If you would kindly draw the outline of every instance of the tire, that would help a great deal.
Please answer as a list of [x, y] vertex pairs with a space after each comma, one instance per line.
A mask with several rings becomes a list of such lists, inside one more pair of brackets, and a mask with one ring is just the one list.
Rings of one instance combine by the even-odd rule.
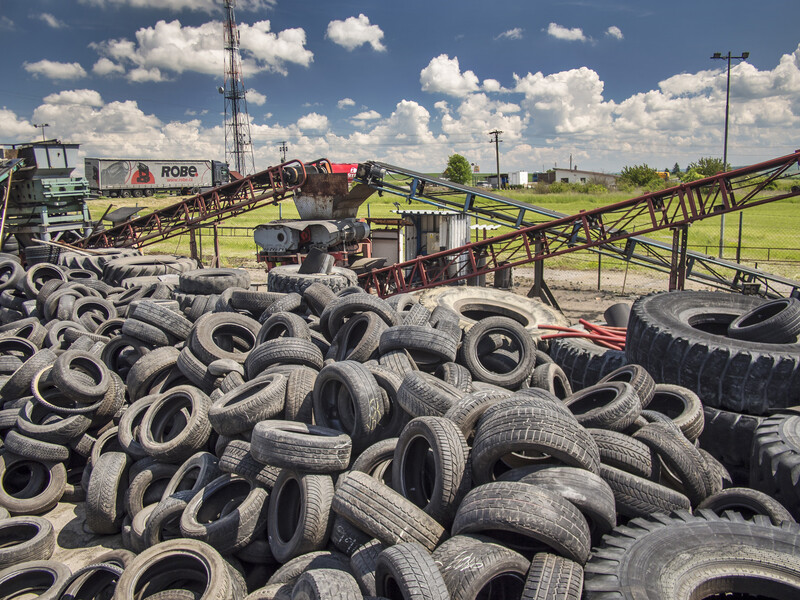
[[311, 310], [316, 316], [320, 316], [328, 304], [335, 300], [336, 296], [333, 290], [329, 287], [321, 283], [314, 283], [306, 287], [303, 293], [303, 299]]
[[471, 471], [468, 459], [469, 449], [463, 435], [454, 423], [444, 417], [417, 417], [408, 423], [401, 433], [396, 446], [392, 462], [392, 485], [395, 490], [427, 513], [438, 522], [446, 526], [451, 524], [457, 508], [471, 486]]
[[486, 409], [491, 405], [511, 396], [513, 392], [499, 388], [499, 390], [475, 391], [464, 396], [457, 401], [445, 412], [444, 417], [454, 422], [468, 441], [472, 438], [476, 424]]
[[308, 367], [301, 367], [292, 371], [287, 378], [286, 391], [284, 407], [284, 419], [288, 421], [297, 421], [309, 424], [313, 423], [313, 392], [318, 372]]
[[31, 516], [20, 516], [18, 517], [11, 517], [0, 520], [0, 569], [4, 569], [14, 565], [30, 561], [51, 559], [55, 548], [55, 531], [52, 524], [47, 519]]
[[234, 435], [250, 430], [260, 421], [276, 417], [283, 412], [287, 378], [279, 373], [260, 377], [244, 384], [227, 393], [211, 405], [208, 414], [209, 421], [216, 432], [223, 435]]
[[40, 561], [31, 561], [0, 570], [0, 590], [2, 590], [2, 598], [7, 599], [23, 598], [32, 593], [40, 600], [59, 600], [70, 576], [70, 571], [68, 567], [59, 561], [42, 560]]
[[[82, 352], [75, 350], [67, 350], [58, 357], [53, 365], [51, 376], [56, 387], [69, 398], [81, 404], [92, 404], [105, 396], [111, 384], [111, 376], [106, 366], [95, 356], [87, 352]], [[92, 379], [88, 379], [82, 375], [88, 375]]]
[[442, 526], [412, 503], [393, 490], [364, 473], [353, 471], [341, 475], [338, 479], [332, 505], [332, 510], [358, 528], [389, 546], [409, 540], [417, 541], [430, 552], [447, 537], [447, 532]]
[[315, 569], [303, 573], [298, 579], [294, 586], [291, 596], [292, 600], [361, 600], [363, 597], [357, 583], [353, 577], [345, 572], [333, 569]]
[[398, 314], [385, 300], [369, 294], [361, 293], [341, 297], [327, 306], [320, 318], [320, 324], [323, 332], [335, 336], [346, 320], [356, 314], [370, 312], [376, 315], [389, 327], [398, 325]]
[[138, 429], [146, 411], [155, 400], [158, 395], [152, 395], [144, 397], [129, 405], [119, 421], [118, 428], [118, 441], [123, 450], [135, 461], [144, 458], [148, 455], [141, 446], [138, 440]]
[[699, 440], [702, 448], [706, 450], [722, 463], [731, 473], [737, 485], [748, 485], [750, 473], [751, 450], [756, 430], [764, 418], [759, 416], [747, 415], [704, 406], [704, 428]]
[[109, 597], [113, 592], [124, 569], [116, 565], [99, 563], [88, 565], [79, 569], [68, 579], [61, 598]]
[[696, 441], [702, 433], [704, 425], [704, 417], [703, 406], [699, 398], [694, 392], [680, 386], [665, 384], [656, 384], [653, 397], [649, 404], [647, 409], [659, 412], [667, 416], [679, 427], [686, 438], [692, 442]]
[[115, 592], [115, 597], [128, 599], [139, 597], [145, 588], [149, 597], [161, 591], [179, 588], [181, 581], [187, 581], [191, 590], [196, 590], [195, 598], [203, 600], [220, 600], [234, 597], [232, 589], [232, 575], [226, 562], [216, 550], [207, 544], [196, 540], [177, 539], [167, 541], [148, 548], [138, 555], [124, 571], [118, 582]]
[[299, 577], [305, 572], [320, 569], [335, 569], [349, 573], [349, 561], [346, 556], [337, 552], [325, 551], [318, 551], [309, 553], [295, 558], [278, 568], [268, 581], [268, 585], [287, 584], [293, 586]]
[[181, 292], [189, 294], [207, 295], [214, 294], [221, 294], [226, 290], [232, 288], [242, 288], [246, 291], [250, 286], [250, 275], [245, 269], [214, 268], [205, 268], [182, 272], [179, 276], [179, 288]]
[[657, 483], [612, 467], [601, 464], [600, 469], [600, 475], [609, 485], [614, 493], [617, 514], [630, 518], [641, 517], [661, 513], [670, 513], [676, 510], [691, 510], [690, 500], [684, 495], [672, 489]]
[[24, 361], [23, 365], [17, 369], [13, 375], [0, 388], [0, 394], [6, 398], [17, 398], [29, 395], [30, 383], [36, 373], [40, 371], [44, 368], [53, 364], [57, 358], [56, 354], [47, 347], [38, 351], [31, 357]]
[[577, 392], [565, 399], [564, 403], [576, 417], [577, 421], [586, 427], [608, 429], [616, 431], [624, 431], [639, 417], [642, 407], [639, 396], [631, 385], [623, 382], [601, 382]]
[[405, 349], [399, 349], [380, 354], [379, 361], [379, 365], [396, 373], [402, 377], [407, 373], [413, 370], [419, 370], [416, 364]]
[[644, 443], [657, 454], [664, 464], [678, 479], [687, 496], [694, 506], [716, 491], [713, 487], [710, 474], [705, 461], [697, 449], [680, 432], [677, 428], [673, 429], [663, 423], [650, 423], [636, 432], [633, 437]]
[[126, 379], [126, 383], [131, 401], [135, 401], [150, 394], [160, 392], [160, 388], [170, 371], [176, 366], [179, 352], [175, 347], [164, 347], [152, 351], [140, 357], [131, 367]]
[[133, 519], [147, 506], [154, 505], [162, 499], [164, 491], [178, 469], [177, 465], [161, 463], [155, 463], [142, 470], [130, 478], [129, 486], [126, 491], [124, 500], [126, 513]]
[[151, 276], [180, 273], [198, 268], [197, 263], [192, 259], [183, 257], [179, 258], [168, 255], [149, 255], [145, 256], [132, 256], [113, 258], [107, 261], [103, 268], [103, 280], [112, 285], [120, 285], [126, 280], [134, 277]]
[[611, 350], [594, 344], [591, 340], [579, 338], [555, 338], [550, 341], [550, 356], [557, 365], [565, 372], [573, 390], [577, 391], [597, 383], [605, 376], [627, 363], [624, 351]]
[[139, 441], [144, 451], [151, 457], [164, 462], [182, 462], [207, 444], [211, 431], [211, 426], [208, 420], [208, 411], [211, 404], [210, 399], [198, 389], [187, 385], [183, 385], [172, 389], [155, 400], [144, 414], [139, 430]]
[[331, 536], [331, 543], [334, 547], [345, 555], [349, 557], [360, 547], [374, 539], [368, 534], [363, 532], [338, 515], [334, 515]]
[[191, 456], [179, 466], [170, 479], [164, 489], [160, 499], [164, 500], [174, 494], [184, 491], [198, 492], [210, 482], [222, 474], [217, 457], [207, 451], [200, 451]]
[[[200, 361], [207, 365], [218, 359], [230, 359], [242, 364], [256, 345], [256, 337], [261, 326], [256, 320], [236, 313], [218, 313], [207, 315], [198, 320], [195, 324], [188, 342], [190, 348]], [[226, 347], [219, 346], [222, 342]]]
[[540, 552], [533, 556], [521, 600], [576, 600], [580, 598], [583, 590], [584, 571], [582, 566], [566, 558], [547, 553]]
[[379, 352], [383, 355], [393, 350], [405, 349], [417, 365], [434, 365], [444, 362], [454, 362], [456, 358], [458, 341], [446, 332], [422, 326], [406, 325], [398, 325], [387, 329], [382, 334], [380, 339]]
[[413, 371], [406, 374], [397, 393], [397, 400], [400, 406], [405, 412], [414, 417], [425, 416], [442, 416], [459, 400], [465, 395], [457, 388], [442, 381], [432, 375], [419, 371]]
[[590, 534], [586, 520], [574, 505], [554, 492], [519, 482], [491, 482], [477, 487], [470, 491], [459, 506], [452, 529], [454, 535], [465, 533], [482, 533], [495, 538], [511, 549], [524, 553], [543, 545], [553, 549], [557, 553], [583, 565], [588, 560], [590, 548]]
[[268, 319], [264, 322], [260, 329], [256, 339], [257, 346], [269, 341], [280, 338], [299, 338], [311, 341], [311, 333], [305, 320], [299, 315], [289, 312], [278, 312], [270, 315]]
[[91, 425], [91, 421], [87, 416], [80, 414], [61, 417], [57, 417], [47, 409], [30, 401], [22, 408], [17, 419], [17, 429], [25, 436], [60, 445], [67, 445], [81, 438]]
[[541, 324], [569, 325], [563, 314], [537, 300], [530, 299], [510, 292], [488, 288], [443, 288], [424, 291], [419, 298], [419, 302], [435, 312], [438, 307], [448, 308], [459, 317], [461, 326], [467, 329], [484, 318], [498, 316], [510, 317], [537, 336], [542, 332], [537, 328]]
[[318, 425], [343, 432], [349, 435], [353, 442], [353, 448], [356, 453], [379, 440], [379, 426], [384, 414], [382, 391], [374, 377], [366, 367], [354, 361], [343, 361], [334, 363], [322, 369], [316, 379], [313, 392], [313, 412], [315, 421]]
[[310, 286], [315, 283], [324, 285], [336, 293], [350, 286], [357, 285], [357, 276], [352, 270], [335, 266], [330, 274], [298, 274], [299, 265], [285, 265], [276, 267], [269, 271], [267, 279], [268, 292], [276, 292], [289, 293], [293, 292], [301, 294]]
[[763, 515], [768, 517], [773, 525], [779, 526], [783, 521], [796, 522], [791, 514], [781, 503], [764, 493], [748, 488], [732, 488], [725, 489], [710, 496], [698, 505], [697, 509], [710, 509], [718, 515], [730, 510], [740, 513], [745, 519], [751, 519], [756, 515]]
[[[511, 406], [483, 416], [477, 428], [471, 454], [474, 483], [480, 484], [492, 481], [496, 475], [501, 462], [510, 454], [523, 452], [540, 453], [553, 458], [565, 465], [586, 469], [598, 474], [600, 461], [597, 445], [585, 429], [572, 419], [550, 410], [528, 406]], [[531, 457], [524, 464], [542, 462]]]
[[789, 509], [795, 519], [800, 518], [800, 482], [797, 477], [797, 466], [800, 462], [800, 434], [800, 416], [794, 415], [778, 415], [764, 419], [756, 430], [753, 441], [750, 474], [750, 486], [767, 494]]
[[406, 600], [448, 600], [450, 596], [445, 582], [433, 559], [422, 546], [416, 543], [399, 543], [385, 550], [379, 555], [376, 566], [376, 593], [381, 597], [389, 596], [402, 598]]
[[355, 315], [348, 319], [347, 323], [340, 328], [334, 337], [326, 357], [339, 361], [349, 360], [363, 363], [373, 358], [377, 358], [378, 354], [380, 335], [389, 328], [379, 316], [371, 311]]
[[[792, 598], [800, 584], [800, 565], [795, 551], [800, 540], [800, 528], [794, 524], [785, 524], [781, 527], [772, 526], [767, 517], [758, 517], [752, 522], [739, 521], [732, 516], [717, 516], [707, 510], [694, 515], [681, 511], [671, 516], [661, 515], [651, 519], [631, 521], [626, 529], [613, 532], [595, 552], [585, 568], [584, 596], [587, 600], [626, 599], [645, 597], [649, 600], [661, 600], [696, 597], [721, 597], [729, 593], [757, 596], [767, 589], [772, 598]], [[652, 569], [660, 573], [659, 577], [651, 577]]]
[[131, 314], [132, 318], [142, 322], [162, 328], [168, 334], [179, 340], [186, 340], [189, 336], [193, 326], [191, 322], [176, 311], [166, 308], [162, 305], [156, 302], [148, 301], [143, 301], [138, 304]]
[[190, 490], [185, 490], [166, 497], [156, 504], [150, 513], [141, 536], [143, 549], [151, 547], [166, 540], [180, 537], [179, 520], [189, 501], [196, 493]]
[[385, 548], [377, 539], [371, 539], [356, 549], [350, 557], [350, 566], [356, 580], [362, 593], [369, 596], [375, 596], [376, 592], [375, 585], [375, 573], [378, 557]]
[[268, 489], [272, 489], [282, 469], [259, 463], [251, 454], [250, 449], [251, 445], [247, 442], [233, 439], [226, 447], [219, 460], [219, 468], [221, 472], [239, 475], [251, 481]]
[[782, 298], [776, 300], [768, 301], [756, 307], [732, 321], [728, 327], [727, 334], [730, 338], [769, 344], [787, 344], [796, 343], [800, 329], [800, 301], [795, 298]]
[[451, 598], [455, 600], [463, 600], [488, 597], [495, 598], [519, 598], [522, 593], [527, 573], [530, 567], [530, 561], [518, 553], [498, 544], [482, 542], [480, 536], [457, 536], [448, 540], [433, 552], [432, 557], [444, 580]]
[[548, 391], [561, 400], [564, 400], [573, 393], [570, 383], [562, 368], [554, 363], [547, 363], [536, 366], [533, 370], [528, 382], [530, 387], [542, 389]]
[[4, 440], [4, 450], [25, 458], [37, 461], [46, 462], [63, 462], [68, 460], [70, 455], [69, 448], [63, 445], [54, 444], [25, 436], [13, 430], [8, 432]]
[[337, 430], [294, 422], [273, 420], [259, 422], [253, 429], [251, 441], [251, 453], [257, 461], [276, 467], [288, 468], [311, 473], [332, 473], [346, 470], [349, 464], [352, 445], [350, 437]]
[[98, 460], [93, 463], [91, 476], [87, 492], [86, 511], [86, 526], [97, 534], [112, 534], [120, 532], [124, 515], [124, 504], [123, 500], [127, 489], [127, 476], [129, 464], [129, 459], [123, 452], [109, 452], [100, 456]]
[[[535, 344], [533, 338], [527, 330], [515, 320], [505, 317], [490, 317], [481, 320], [470, 328], [465, 335], [461, 347], [461, 357], [464, 365], [468, 368], [475, 379], [512, 389], [517, 388], [530, 377], [535, 365]], [[511, 341], [509, 348], [517, 353], [517, 359], [511, 369], [499, 371], [487, 364], [486, 357], [481, 356], [480, 349], [481, 342], [489, 336], [500, 336]]]
[[382, 440], [365, 449], [351, 465], [350, 470], [362, 472], [369, 475], [388, 486], [393, 487], [392, 465], [395, 451], [399, 438], [395, 437]]
[[587, 430], [598, 446], [601, 463], [640, 477], [655, 481], [659, 479], [660, 467], [657, 458], [646, 445], [630, 436], [619, 432], [591, 428]]
[[534, 472], [521, 478], [521, 482], [533, 485], [556, 493], [573, 504], [583, 515], [587, 521], [593, 545], [599, 542], [603, 535], [611, 531], [616, 525], [615, 497], [613, 491], [607, 483], [599, 476], [581, 469], [577, 469], [569, 467], [549, 467]]
[[0, 456], [0, 505], [13, 515], [39, 515], [51, 510], [63, 496], [66, 485], [66, 469], [62, 463], [45, 463], [23, 458], [7, 452]]
[[324, 549], [330, 536], [332, 521], [329, 517], [334, 491], [333, 481], [329, 475], [301, 474], [288, 469], [283, 469], [271, 491], [267, 516], [269, 545], [273, 555], [279, 562], [284, 563], [291, 559], [306, 553]]
[[320, 371], [323, 366], [323, 357], [318, 347], [311, 341], [295, 338], [280, 338], [255, 347], [244, 362], [245, 370], [249, 379], [255, 378], [269, 367], [273, 365], [303, 365]]
[[185, 537], [205, 542], [222, 554], [229, 554], [242, 549], [258, 536], [263, 534], [267, 525], [267, 491], [235, 475], [224, 474], [203, 487], [189, 502], [180, 519], [180, 532]]
[[645, 367], [658, 382], [680, 385], [694, 391], [707, 405], [732, 411], [763, 415], [770, 409], [800, 404], [800, 344], [773, 345], [726, 338], [727, 325], [737, 317], [760, 304], [760, 299], [747, 296], [709, 292], [669, 292], [646, 296], [634, 302], [627, 331], [626, 354], [629, 360]]
[[639, 397], [642, 408], [648, 408], [654, 394], [656, 383], [647, 371], [639, 365], [635, 364], [628, 364], [617, 369], [602, 378], [598, 383], [617, 382], [624, 382], [631, 385]]

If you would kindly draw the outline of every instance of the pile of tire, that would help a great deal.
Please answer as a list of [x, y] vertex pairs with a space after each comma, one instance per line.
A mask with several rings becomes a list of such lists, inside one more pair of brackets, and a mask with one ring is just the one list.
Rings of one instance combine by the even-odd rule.
[[[382, 300], [350, 285], [337, 292], [314, 280], [299, 293], [251, 291], [246, 272], [231, 269], [182, 271], [176, 283], [141, 283], [124, 289], [102, 280], [70, 282], [64, 270], [51, 266], [0, 281], [19, 306], [0, 308], [0, 382], [2, 449], [0, 456], [0, 503], [12, 516], [0, 520], [0, 591], [11, 596], [33, 590], [47, 598], [236, 598], [260, 599], [407, 598], [686, 598], [740, 591], [754, 594], [767, 585], [775, 597], [790, 597], [800, 586], [800, 528], [781, 504], [762, 492], [733, 488], [725, 466], [695, 444], [704, 427], [698, 395], [678, 385], [657, 385], [645, 369], [633, 363], [611, 372], [595, 385], [577, 391], [518, 319], [490, 315], [465, 326], [458, 312], [445, 306], [427, 307], [405, 294]], [[42, 515], [62, 499], [82, 503], [86, 528], [98, 535], [120, 534], [125, 549], [101, 556], [74, 573], [53, 559], [53, 529]], [[32, 303], [21, 280], [36, 288]]]

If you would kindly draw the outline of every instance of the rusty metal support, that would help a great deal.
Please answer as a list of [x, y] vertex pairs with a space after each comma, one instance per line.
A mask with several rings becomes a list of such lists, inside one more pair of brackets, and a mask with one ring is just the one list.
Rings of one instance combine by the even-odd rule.
[[[84, 248], [101, 247], [125, 247], [150, 245], [185, 233], [200, 226], [209, 221], [221, 221], [258, 208], [276, 203], [303, 185], [306, 175], [305, 165], [301, 161], [292, 160], [247, 177], [220, 186], [146, 215], [132, 219], [118, 226], [92, 234], [78, 241], [76, 245]], [[291, 170], [291, 183], [287, 176], [287, 170]]]
[[[790, 155], [645, 195], [610, 205], [566, 216], [457, 248], [434, 253], [363, 274], [360, 278], [363, 286], [384, 296], [434, 287], [580, 250], [594, 249], [598, 250], [614, 245], [624, 245], [630, 239], [656, 231], [686, 225], [698, 220], [800, 195], [800, 187], [774, 195], [761, 194], [771, 183], [791, 169], [800, 166], [800, 151]], [[792, 289], [800, 288], [800, 283], [770, 275], [766, 280], [767, 287], [776, 281]], [[532, 257], [526, 240], [528, 236], [541, 238], [542, 250]], [[474, 268], [480, 255], [486, 256], [486, 266]], [[687, 208], [687, 197], [694, 196], [695, 206]], [[693, 254], [693, 271], [697, 270], [697, 257]], [[782, 295], [774, 290], [765, 290], [775, 296]], [[725, 200], [720, 199], [724, 188]]]
[[688, 239], [688, 225], [682, 225], [672, 228], [673, 236], [672, 247], [673, 245], [670, 273], [669, 290], [683, 290], [685, 286], [686, 270], [686, 259]]

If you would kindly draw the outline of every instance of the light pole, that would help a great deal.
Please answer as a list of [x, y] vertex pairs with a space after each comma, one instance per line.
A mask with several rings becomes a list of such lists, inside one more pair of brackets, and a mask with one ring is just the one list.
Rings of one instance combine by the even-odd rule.
[[42, 135], [43, 143], [45, 140], [46, 142], [44, 129], [50, 125], [46, 123], [40, 124], [35, 124], [34, 122], [33, 126], [42, 130]]
[[499, 130], [495, 130], [490, 132], [489, 131], [489, 135], [493, 135], [494, 139], [489, 142], [494, 143], [496, 148], [496, 154], [497, 176], [497, 189], [502, 189], [499, 158], [499, 143], [503, 141], [499, 139], [499, 135], [504, 132]]
[[[730, 84], [730, 78], [731, 60], [746, 60], [749, 56], [749, 52], [744, 52], [739, 56], [732, 56], [730, 51], [724, 56], [719, 52], [715, 52], [710, 59], [727, 60], [726, 99], [724, 128], [723, 157], [723, 170], [727, 170], [727, 146], [728, 136]], [[725, 218], [723, 213], [721, 216], [719, 248], [719, 257], [723, 258]]]

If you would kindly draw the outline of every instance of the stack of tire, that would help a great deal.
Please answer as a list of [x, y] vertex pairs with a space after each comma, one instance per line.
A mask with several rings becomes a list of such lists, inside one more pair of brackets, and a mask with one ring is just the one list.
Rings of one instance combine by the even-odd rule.
[[31, 321], [8, 324], [0, 339], [0, 369], [4, 369], [0, 501], [14, 517], [0, 521], [0, 551], [24, 548], [48, 528], [43, 524], [4, 527], [5, 522], [46, 512], [53, 505], [47, 487], [76, 501], [84, 494], [85, 527], [101, 536], [120, 533], [125, 550], [71, 573], [53, 560], [49, 542], [33, 555], [22, 551], [0, 573], [0, 590], [37, 590], [53, 598], [431, 598], [624, 598], [640, 589], [649, 598], [675, 598], [735, 591], [724, 574], [735, 572], [736, 591], [769, 588], [786, 597], [800, 579], [800, 530], [784, 507], [763, 493], [729, 488], [730, 476], [717, 460], [694, 445], [704, 424], [698, 396], [679, 386], [658, 386], [643, 368], [633, 364], [612, 372], [595, 385], [574, 392], [562, 370], [536, 348], [534, 337], [517, 319], [490, 315], [465, 328], [460, 315], [444, 305], [431, 309], [403, 294], [384, 301], [350, 285], [337, 292], [317, 280], [292, 293], [251, 291], [245, 272], [225, 269], [182, 272], [177, 283], [141, 283], [122, 290], [105, 282], [78, 284], [52, 273], [38, 285], [36, 302], [19, 308]]

